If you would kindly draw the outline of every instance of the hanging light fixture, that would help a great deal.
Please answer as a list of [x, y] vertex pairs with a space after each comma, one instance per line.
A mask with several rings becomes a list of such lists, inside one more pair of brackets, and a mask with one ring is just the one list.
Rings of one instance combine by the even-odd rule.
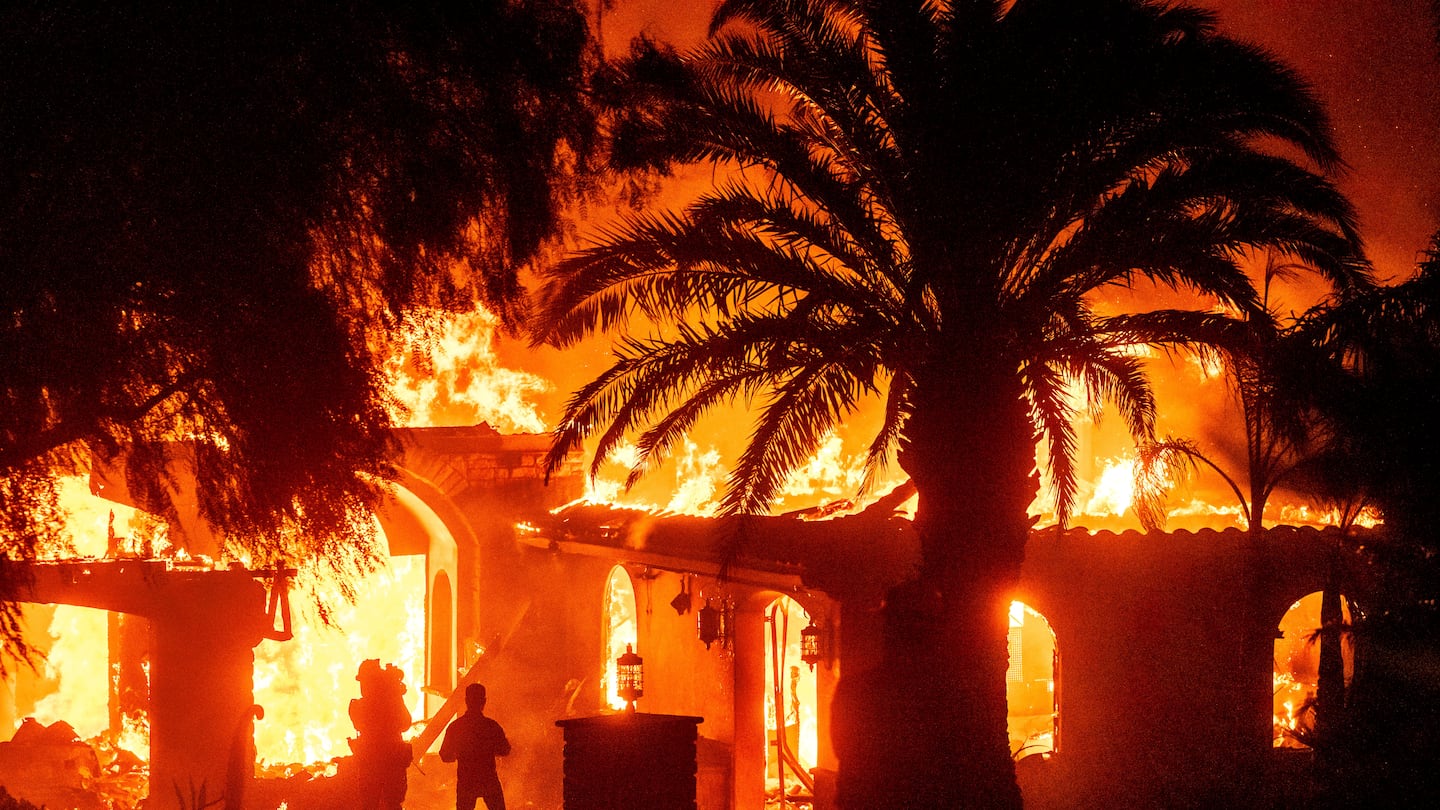
[[697, 621], [698, 635], [708, 651], [712, 643], [723, 640], [723, 613], [714, 606], [712, 600], [706, 600], [705, 604], [697, 613]]
[[708, 650], [712, 643], [719, 642], [723, 648], [730, 644], [732, 635], [733, 605], [723, 596], [705, 599], [704, 605], [697, 613], [697, 626], [699, 639], [703, 642]]
[[668, 603], [676, 611], [678, 615], [682, 615], [690, 610], [692, 605], [691, 592], [687, 586], [688, 580], [688, 576], [682, 576], [679, 594]]
[[821, 643], [821, 630], [812, 617], [809, 624], [800, 631], [801, 660], [814, 671], [816, 664], [822, 660]]
[[630, 712], [636, 712], [636, 700], [643, 696], [643, 660], [640, 655], [634, 653], [631, 645], [627, 643], [625, 653], [617, 657], [617, 693], [627, 703], [626, 710]]

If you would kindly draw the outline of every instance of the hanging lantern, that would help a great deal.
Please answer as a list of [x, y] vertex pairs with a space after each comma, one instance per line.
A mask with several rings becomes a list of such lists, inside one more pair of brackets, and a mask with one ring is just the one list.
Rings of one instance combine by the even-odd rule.
[[691, 593], [687, 586], [687, 577], [682, 577], [680, 586], [680, 590], [676, 597], [671, 600], [669, 604], [676, 611], [678, 615], [682, 615], [690, 610], [692, 606]]
[[820, 644], [820, 629], [812, 618], [807, 626], [800, 631], [800, 638], [801, 658], [813, 671], [815, 667], [822, 659]]
[[697, 623], [699, 639], [703, 642], [707, 650], [716, 641], [723, 641], [724, 635], [723, 613], [707, 600], [704, 606], [697, 613]]
[[632, 712], [636, 711], [636, 700], [643, 696], [643, 658], [633, 652], [631, 645], [627, 644], [625, 653], [617, 657], [617, 693], [627, 704], [627, 710]]

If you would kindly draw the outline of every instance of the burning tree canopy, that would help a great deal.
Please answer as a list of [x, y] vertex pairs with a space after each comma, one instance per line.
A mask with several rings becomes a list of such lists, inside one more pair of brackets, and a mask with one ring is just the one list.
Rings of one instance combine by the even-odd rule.
[[90, 454], [128, 453], [130, 486], [150, 508], [166, 511], [164, 468], [180, 455], [194, 468], [202, 513], [260, 562], [294, 553], [337, 551], [356, 525], [368, 525], [374, 478], [384, 476], [389, 422], [382, 366], [387, 338], [415, 305], [469, 308], [478, 299], [514, 324], [523, 308], [516, 273], [556, 227], [562, 202], [591, 182], [596, 130], [582, 91], [592, 60], [585, 16], [573, 0], [392, 4], [352, 3], [93, 4], [11, 3], [0, 17], [0, 270], [0, 397], [0, 513], [5, 520], [2, 558], [27, 557], [56, 534], [54, 473], [82, 467]]
[[[872, 470], [894, 455], [918, 487], [923, 583], [893, 607], [910, 618], [904, 694], [853, 695], [847, 709], [909, 728], [916, 747], [899, 751], [880, 727], [858, 736], [847, 764], [851, 800], [867, 806], [1020, 806], [1004, 730], [1005, 607], [1020, 567], [1035, 490], [1033, 439], [1045, 439], [1062, 519], [1076, 497], [1068, 380], [1079, 378], [1092, 404], [1108, 398], [1141, 437], [1153, 430], [1154, 399], [1132, 345], [1186, 345], [1220, 321], [1264, 310], [1248, 269], [1254, 257], [1272, 249], [1343, 288], [1368, 279], [1349, 204], [1322, 174], [1338, 162], [1323, 112], [1303, 82], [1265, 53], [1219, 36], [1205, 12], [1131, 0], [916, 3], [730, 0], [719, 7], [708, 45], [680, 57], [641, 51], [630, 63], [638, 106], [615, 151], [640, 163], [711, 161], [736, 172], [680, 213], [634, 218], [558, 268], [544, 318], [547, 337], [562, 345], [634, 318], [656, 330], [620, 343], [614, 365], [575, 395], [559, 427], [552, 462], [598, 435], [597, 465], [632, 432], [639, 432], [636, 476], [663, 459], [703, 411], [737, 398], [761, 400], [758, 420], [723, 503], [728, 512], [763, 511], [792, 469], [869, 396], [884, 398], [886, 418], [871, 447]], [[1185, 293], [1200, 311], [1107, 312], [1104, 294], [1140, 281]]]

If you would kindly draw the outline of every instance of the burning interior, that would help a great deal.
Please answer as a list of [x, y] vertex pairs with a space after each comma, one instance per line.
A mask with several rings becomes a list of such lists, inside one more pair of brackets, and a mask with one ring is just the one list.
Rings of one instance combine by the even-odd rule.
[[[562, 805], [563, 742], [555, 721], [623, 710], [614, 663], [628, 649], [644, 658], [642, 713], [700, 717], [695, 752], [697, 808], [826, 807], [837, 764], [830, 737], [829, 705], [841, 673], [875, 659], [882, 592], [913, 564], [916, 543], [900, 493], [856, 513], [715, 520], [572, 501], [582, 488], [577, 474], [543, 487], [537, 464], [546, 436], [506, 435], [481, 427], [404, 430], [404, 474], [378, 518], [390, 556], [363, 584], [353, 605], [331, 598], [332, 627], [323, 626], [307, 594], [325, 584], [196, 559], [139, 559], [125, 552], [136, 545], [110, 531], [111, 551], [83, 561], [37, 563], [30, 621], [50, 669], [12, 668], [2, 715], [17, 733], [0, 760], [0, 780], [14, 792], [55, 805], [87, 796], [94, 807], [170, 806], [176, 784], [215, 796], [244, 794], [246, 808], [323, 808], [344, 776], [354, 730], [345, 711], [361, 660], [376, 659], [403, 669], [415, 756], [408, 807], [446, 806], [446, 770], [430, 753], [455, 706], [446, 700], [468, 681], [483, 680], [517, 750], [504, 771], [513, 794], [544, 808]], [[1247, 562], [1239, 530], [1150, 534], [1037, 530], [1010, 616], [1010, 735], [1028, 798], [1044, 802], [1048, 785], [1102, 796], [1120, 778], [1142, 793], [1223, 773], [1248, 750], [1281, 742], [1314, 683], [1312, 635], [1336, 529], [1271, 529], [1267, 552], [1282, 562], [1257, 615], [1216, 609]], [[65, 761], [61, 750], [93, 751], [34, 785], [20, 751], [36, 730], [57, 728], [48, 757]], [[1276, 711], [1235, 712], [1269, 691]], [[1258, 653], [1248, 640], [1277, 635], [1284, 637]], [[1251, 663], [1228, 670], [1215, 662], [1238, 659]]]

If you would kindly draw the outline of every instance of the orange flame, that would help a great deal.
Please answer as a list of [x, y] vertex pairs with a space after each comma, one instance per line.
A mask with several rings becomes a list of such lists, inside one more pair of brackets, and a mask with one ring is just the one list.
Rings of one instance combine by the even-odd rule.
[[406, 339], [404, 350], [386, 363], [391, 392], [400, 407], [391, 414], [397, 423], [409, 426], [467, 425], [484, 422], [505, 433], [539, 433], [548, 429], [533, 396], [551, 389], [549, 381], [531, 373], [502, 367], [495, 350], [497, 318], [483, 309], [458, 316], [435, 312], [418, 315]]
[[349, 698], [360, 696], [354, 677], [360, 661], [373, 657], [404, 670], [407, 689], [406, 699], [415, 721], [423, 718], [423, 700], [418, 699], [418, 685], [424, 683], [424, 612], [425, 574], [423, 557], [389, 557], [388, 565], [366, 577], [353, 604], [344, 602], [335, 583], [315, 580], [303, 584], [319, 593], [332, 610], [332, 624], [327, 627], [307, 604], [299, 607], [294, 618], [294, 638], [286, 642], [263, 642], [255, 651], [254, 680], [255, 700], [266, 712], [255, 724], [256, 755], [261, 762], [313, 764], [349, 754], [347, 739], [355, 734], [347, 713]]

